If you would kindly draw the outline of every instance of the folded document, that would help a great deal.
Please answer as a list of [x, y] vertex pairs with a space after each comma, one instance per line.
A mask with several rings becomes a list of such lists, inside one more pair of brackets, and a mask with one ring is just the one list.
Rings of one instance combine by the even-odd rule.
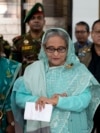
[[25, 107], [24, 118], [26, 120], [34, 120], [41, 121], [50, 122], [51, 117], [53, 108], [54, 107], [50, 104], [46, 104], [44, 109], [43, 109], [40, 111], [35, 109], [35, 103], [33, 102], [27, 102]]

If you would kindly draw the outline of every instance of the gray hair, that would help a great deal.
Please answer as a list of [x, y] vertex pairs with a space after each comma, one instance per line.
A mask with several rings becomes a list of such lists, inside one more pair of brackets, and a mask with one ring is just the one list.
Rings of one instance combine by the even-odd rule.
[[47, 42], [50, 37], [58, 36], [62, 38], [65, 42], [68, 47], [68, 36], [65, 32], [58, 29], [51, 29], [47, 31], [43, 39], [42, 44], [43, 45], [45, 46]]

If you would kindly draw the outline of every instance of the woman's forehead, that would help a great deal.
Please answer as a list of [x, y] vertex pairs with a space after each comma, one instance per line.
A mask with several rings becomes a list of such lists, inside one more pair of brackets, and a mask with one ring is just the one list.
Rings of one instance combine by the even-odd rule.
[[47, 36], [47, 41], [53, 39], [53, 40], [60, 39], [66, 42], [68, 42], [68, 41], [65, 37], [58, 34], [54, 34], [50, 36]]

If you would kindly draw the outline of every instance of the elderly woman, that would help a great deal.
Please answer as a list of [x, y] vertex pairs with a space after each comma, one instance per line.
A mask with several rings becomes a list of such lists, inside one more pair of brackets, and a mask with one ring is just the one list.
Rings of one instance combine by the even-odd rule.
[[3, 47], [1, 43], [0, 45], [0, 133], [15, 133], [15, 130], [14, 119], [11, 107], [11, 103], [10, 99], [12, 86], [17, 75], [21, 67], [21, 64], [17, 62], [9, 60], [6, 58], [4, 58], [2, 52], [3, 54]]
[[[74, 48], [74, 46], [67, 32], [64, 30], [60, 28], [53, 28], [46, 31], [43, 37], [42, 42], [41, 50], [39, 56], [39, 61], [37, 61], [27, 67], [23, 76], [21, 77], [15, 82], [12, 95], [12, 104], [14, 111], [15, 116], [17, 116], [17, 120], [19, 120], [18, 115], [16, 115], [20, 109], [25, 109], [25, 106], [26, 102], [35, 102], [36, 108], [36, 110], [43, 109], [45, 108], [45, 104], [49, 104], [53, 105], [53, 110], [50, 122], [42, 122], [38, 121], [28, 120], [27, 121], [25, 125], [25, 133], [81, 133], [89, 133], [91, 130], [93, 124], [92, 120], [93, 114], [95, 110], [99, 103], [100, 98], [99, 94], [100, 94], [99, 90], [99, 84], [83, 64], [80, 63], [78, 59], [75, 55]], [[93, 91], [95, 86], [96, 86], [97, 91]], [[94, 96], [97, 97], [94, 101]]]

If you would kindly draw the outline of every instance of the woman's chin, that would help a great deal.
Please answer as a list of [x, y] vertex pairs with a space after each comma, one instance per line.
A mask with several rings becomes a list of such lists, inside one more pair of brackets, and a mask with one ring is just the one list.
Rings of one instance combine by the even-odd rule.
[[65, 63], [53, 62], [49, 64], [51, 65], [49, 66], [60, 66], [64, 64]]

